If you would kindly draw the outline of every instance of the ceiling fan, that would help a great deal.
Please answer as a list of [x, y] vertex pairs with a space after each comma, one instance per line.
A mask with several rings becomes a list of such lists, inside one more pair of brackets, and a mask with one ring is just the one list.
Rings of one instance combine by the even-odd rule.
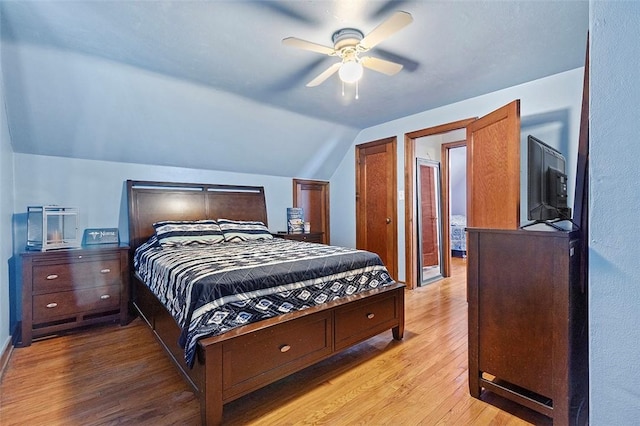
[[358, 99], [357, 84], [363, 73], [363, 67], [391, 76], [397, 73], [403, 68], [402, 64], [369, 56], [359, 56], [363, 53], [367, 52], [380, 43], [413, 21], [411, 14], [399, 10], [365, 36], [360, 30], [352, 28], [344, 28], [337, 31], [332, 35], [333, 48], [294, 37], [289, 37], [282, 40], [283, 44], [294, 47], [340, 58], [340, 62], [336, 62], [305, 85], [309, 87], [314, 87], [319, 85], [337, 72], [343, 84], [343, 96], [344, 94], [344, 83], [356, 83], [356, 97]]

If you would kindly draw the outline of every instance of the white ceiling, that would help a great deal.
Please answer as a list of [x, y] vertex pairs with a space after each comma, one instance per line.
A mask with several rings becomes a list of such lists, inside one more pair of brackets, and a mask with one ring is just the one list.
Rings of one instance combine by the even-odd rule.
[[[234, 120], [240, 133], [250, 123], [260, 123], [259, 134], [236, 136], [240, 148], [243, 140], [269, 137], [279, 154], [300, 145], [302, 139], [307, 146], [300, 148], [301, 163], [308, 165], [307, 177], [329, 177], [333, 170], [309, 167], [310, 159], [330, 143], [336, 146], [325, 156], [328, 163], [339, 161], [358, 130], [415, 113], [583, 66], [590, 9], [586, 1], [117, 1], [4, 1], [0, 3], [2, 46], [2, 68], [8, 117], [14, 151], [121, 161], [145, 162], [142, 152], [158, 149], [158, 140], [170, 143], [167, 116], [159, 110], [173, 107], [172, 116], [184, 132], [180, 146], [193, 143], [193, 149], [201, 149], [218, 136], [197, 113], [204, 109], [228, 142], [235, 137], [224, 127]], [[354, 27], [366, 34], [397, 10], [411, 12], [414, 22], [378, 45], [368, 55], [403, 63], [405, 69], [391, 77], [366, 69], [360, 85], [360, 99], [355, 100], [349, 88], [343, 97], [337, 74], [314, 89], [304, 85], [337, 59], [281, 45], [282, 38], [293, 36], [331, 47], [331, 34], [342, 27]], [[108, 147], [100, 146], [101, 136], [77, 125], [79, 106], [64, 115], [59, 106], [85, 104], [105, 104], [102, 121], [108, 108], [122, 109], [122, 115], [137, 116], [143, 108], [149, 124], [131, 123], [121, 117], [100, 125], [109, 129]], [[206, 168], [194, 158], [180, 158], [173, 147], [150, 163]], [[274, 166], [253, 172], [292, 176], [304, 173], [265, 155]], [[70, 125], [95, 144], [70, 146]], [[124, 94], [107, 88], [124, 80], [133, 87], [126, 90], [134, 100], [122, 103]], [[156, 95], [166, 90], [181, 93], [163, 100]], [[91, 120], [84, 111], [85, 127], [96, 127]], [[197, 93], [185, 95], [186, 88], [199, 88]], [[127, 126], [128, 134], [115, 129]], [[210, 166], [226, 170], [220, 163]], [[132, 141], [141, 144], [134, 151]], [[148, 92], [140, 87], [149, 83]], [[64, 70], [65, 78], [55, 70]]]

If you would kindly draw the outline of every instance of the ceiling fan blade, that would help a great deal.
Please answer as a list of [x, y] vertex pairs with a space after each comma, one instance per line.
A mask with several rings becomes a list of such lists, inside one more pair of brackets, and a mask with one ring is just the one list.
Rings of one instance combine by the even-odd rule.
[[403, 3], [408, 3], [410, 0], [388, 0], [384, 2], [371, 14], [368, 16], [372, 19], [379, 19], [387, 15], [392, 11], [397, 10], [401, 10]]
[[[295, 9], [298, 5], [289, 3], [269, 1], [259, 0], [250, 0], [249, 3], [255, 6], [262, 7], [291, 19], [315, 26], [319, 24], [318, 20], [307, 14], [303, 14]], [[305, 7], [303, 6], [298, 8]]]
[[385, 21], [380, 24], [362, 39], [359, 44], [366, 49], [370, 49], [372, 48], [401, 29], [410, 24], [413, 20], [411, 14], [402, 11], [398, 11]]
[[403, 65], [394, 62], [388, 61], [382, 59], [371, 57], [364, 57], [360, 59], [363, 66], [370, 69], [390, 76], [395, 74], [402, 70]]
[[282, 43], [288, 46], [294, 47], [319, 53], [329, 55], [334, 55], [335, 51], [333, 48], [311, 42], [294, 37], [289, 37], [282, 40]]
[[293, 70], [293, 72], [283, 75], [275, 81], [265, 87], [268, 89], [279, 92], [285, 91], [304, 85], [310, 79], [310, 75], [327, 63], [332, 62], [332, 59], [325, 56], [316, 56], [313, 61], [310, 61], [301, 68]]
[[375, 51], [376, 55], [386, 60], [393, 62], [398, 63], [402, 65], [404, 70], [411, 72], [415, 71], [419, 68], [420, 64], [417, 62], [409, 58], [389, 51], [381, 48], [377, 47]]
[[342, 64], [341, 62], [337, 62], [331, 66], [315, 78], [305, 85], [308, 87], [313, 87], [318, 86], [339, 70], [339, 69]]

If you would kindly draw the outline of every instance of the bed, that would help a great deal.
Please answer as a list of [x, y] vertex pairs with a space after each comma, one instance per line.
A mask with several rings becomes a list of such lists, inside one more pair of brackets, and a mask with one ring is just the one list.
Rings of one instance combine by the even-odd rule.
[[466, 216], [462, 215], [452, 215], [450, 221], [450, 232], [451, 248], [452, 256], [459, 257], [466, 257], [466, 229], [467, 225]]
[[[273, 261], [260, 259], [273, 251], [298, 257], [294, 262], [287, 257], [285, 262], [291, 270], [298, 269], [335, 257], [351, 256], [359, 262], [362, 251], [280, 239], [262, 238], [252, 241], [225, 242], [202, 249], [206, 259], [212, 257], [211, 252], [223, 252], [233, 257], [238, 253], [251, 252], [254, 256], [246, 268], [254, 268], [253, 263], [261, 263], [250, 275], [265, 274], [263, 267], [272, 268], [265, 277], [274, 282], [269, 289], [256, 289], [251, 282], [243, 283], [244, 295], [237, 296], [222, 290], [204, 290], [218, 296], [204, 301], [194, 309], [186, 309], [182, 317], [176, 315], [175, 299], [167, 303], [167, 292], [187, 294], [200, 301], [202, 294], [195, 291], [196, 283], [181, 290], [165, 285], [159, 293], [151, 282], [160, 280], [146, 276], [144, 266], [138, 271], [133, 267], [144, 265], [143, 259], [145, 255], [157, 263], [146, 263], [146, 271], [156, 270], [163, 261], [157, 259], [180, 257], [202, 268], [205, 262], [185, 253], [198, 248], [188, 247], [174, 256], [164, 244], [158, 251], [159, 223], [219, 221], [221, 217], [232, 223], [267, 223], [266, 205], [263, 187], [139, 181], [128, 180], [127, 188], [132, 271], [130, 297], [132, 312], [140, 316], [150, 327], [162, 347], [200, 399], [202, 423], [208, 425], [221, 424], [224, 404], [329, 357], [372, 336], [391, 330], [394, 339], [401, 340], [404, 332], [404, 286], [385, 278], [378, 265], [363, 267], [375, 280], [358, 278], [358, 282], [375, 282], [352, 291], [338, 292], [323, 300], [292, 307], [283, 310], [275, 309], [261, 317], [246, 307], [247, 294], [258, 294], [262, 299], [256, 303], [257, 309], [264, 309], [264, 291], [278, 298], [287, 292], [306, 291], [301, 277], [292, 280], [271, 266]], [[218, 326], [219, 313], [210, 307], [229, 306], [229, 297], [243, 307], [233, 314], [237, 317], [255, 317], [258, 321]], [[308, 279], [318, 286], [327, 285], [332, 286], [341, 275], [327, 262], [324, 267], [330, 277], [326, 279], [318, 275]], [[201, 272], [195, 282], [202, 283], [201, 277], [213, 274]], [[191, 320], [195, 317], [202, 319], [195, 325]], [[203, 284], [199, 290], [210, 288]], [[182, 278], [185, 273], [174, 273]]]

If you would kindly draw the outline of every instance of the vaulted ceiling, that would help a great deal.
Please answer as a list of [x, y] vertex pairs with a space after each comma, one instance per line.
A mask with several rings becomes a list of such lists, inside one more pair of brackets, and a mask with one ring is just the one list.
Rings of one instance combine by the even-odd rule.
[[[328, 179], [361, 129], [440, 106], [583, 66], [590, 8], [587, 1], [165, 1], [1, 1], [0, 6], [2, 73], [9, 126], [15, 152], [277, 175]], [[376, 46], [368, 55], [400, 63], [405, 67], [392, 77], [365, 68], [357, 101], [350, 85], [343, 96], [337, 74], [315, 88], [304, 86], [338, 59], [283, 45], [281, 39], [291, 36], [332, 47], [331, 34], [344, 27], [356, 28], [367, 34], [399, 9], [410, 13], [415, 21]]]

